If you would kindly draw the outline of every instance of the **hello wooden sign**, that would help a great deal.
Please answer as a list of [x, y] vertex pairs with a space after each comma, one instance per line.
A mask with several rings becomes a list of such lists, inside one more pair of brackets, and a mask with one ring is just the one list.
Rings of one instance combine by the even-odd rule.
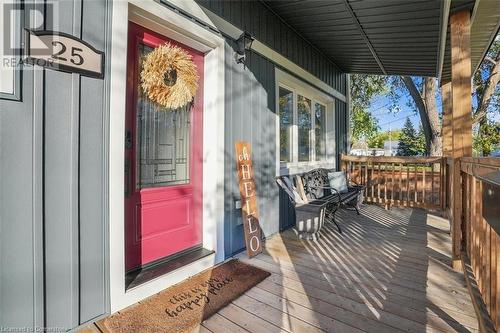
[[241, 201], [243, 223], [247, 253], [250, 258], [262, 252], [261, 235], [261, 231], [259, 223], [259, 217], [253, 168], [251, 156], [251, 147], [248, 142], [240, 141], [235, 143], [237, 164], [237, 170], [239, 181], [239, 186]]

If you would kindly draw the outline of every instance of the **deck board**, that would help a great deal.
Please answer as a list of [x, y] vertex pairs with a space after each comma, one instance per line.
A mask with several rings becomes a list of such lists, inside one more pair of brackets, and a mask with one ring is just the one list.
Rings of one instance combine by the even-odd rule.
[[[477, 322], [464, 279], [462, 274], [451, 269], [449, 226], [446, 221], [427, 214], [424, 210], [407, 208], [394, 208], [388, 211], [373, 205], [365, 205], [360, 216], [352, 212], [343, 210], [338, 213], [338, 220], [343, 230], [340, 235], [333, 226], [326, 226], [317, 242], [299, 240], [291, 229], [266, 240], [264, 252], [253, 259], [247, 259], [245, 254], [237, 255], [241, 260], [270, 271], [272, 275], [233, 303], [244, 311], [257, 315], [260, 319], [289, 332], [306, 332], [314, 330], [305, 329], [304, 323], [327, 332], [361, 331], [372, 332], [478, 332]], [[233, 322], [238, 314], [226, 314], [226, 318]], [[344, 327], [328, 326], [331, 321]], [[251, 332], [260, 332], [247, 328]]]
[[340, 210], [337, 216], [344, 233], [339, 234], [334, 226], [325, 226], [318, 241], [300, 241], [292, 230], [288, 230], [267, 240], [262, 254], [248, 260], [245, 253], [235, 256], [243, 261], [269, 271], [272, 275], [199, 325], [193, 332], [213, 333], [274, 332], [368, 332], [378, 333], [395, 332], [478, 332], [478, 325], [463, 275], [451, 269], [451, 244], [448, 221], [428, 215], [424, 210], [407, 208], [393, 208], [388, 211], [374, 205], [367, 205], [362, 208], [360, 217], [351, 211]]

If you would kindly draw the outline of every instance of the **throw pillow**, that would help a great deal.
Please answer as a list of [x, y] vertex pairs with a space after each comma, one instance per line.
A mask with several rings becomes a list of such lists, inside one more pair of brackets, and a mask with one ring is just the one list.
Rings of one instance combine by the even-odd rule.
[[329, 185], [340, 193], [346, 193], [348, 192], [346, 175], [344, 171], [340, 171], [338, 172], [332, 172], [328, 173]]

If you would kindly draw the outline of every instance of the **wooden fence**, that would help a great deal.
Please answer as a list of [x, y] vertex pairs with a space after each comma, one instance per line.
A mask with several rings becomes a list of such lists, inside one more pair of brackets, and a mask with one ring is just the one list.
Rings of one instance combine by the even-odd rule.
[[490, 158], [462, 158], [460, 163], [462, 184], [462, 245], [465, 249], [467, 257], [465, 259], [469, 264], [477, 282], [477, 288], [488, 313], [497, 331], [500, 330], [500, 237], [499, 233], [500, 225], [500, 159]]
[[359, 184], [367, 185], [364, 195], [367, 202], [379, 203], [388, 206], [395, 206], [418, 207], [429, 209], [443, 209], [446, 200], [445, 191], [445, 160], [441, 157], [387, 157], [341, 155], [341, 169], [346, 171], [350, 179]]

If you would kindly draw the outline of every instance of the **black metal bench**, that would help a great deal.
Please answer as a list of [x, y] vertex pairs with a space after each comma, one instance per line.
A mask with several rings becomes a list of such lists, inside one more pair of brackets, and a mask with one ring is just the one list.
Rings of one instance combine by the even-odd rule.
[[289, 175], [277, 177], [276, 181], [289, 197], [295, 209], [296, 221], [296, 227], [300, 238], [315, 239], [325, 222], [330, 222], [335, 224], [339, 232], [343, 232], [335, 219], [335, 214], [341, 206], [345, 206], [356, 211], [359, 216], [358, 205], [362, 199], [363, 186], [352, 183], [347, 187], [347, 193], [342, 193], [337, 189], [331, 187], [328, 178], [328, 172], [333, 172], [334, 170], [320, 168], [301, 174]]

